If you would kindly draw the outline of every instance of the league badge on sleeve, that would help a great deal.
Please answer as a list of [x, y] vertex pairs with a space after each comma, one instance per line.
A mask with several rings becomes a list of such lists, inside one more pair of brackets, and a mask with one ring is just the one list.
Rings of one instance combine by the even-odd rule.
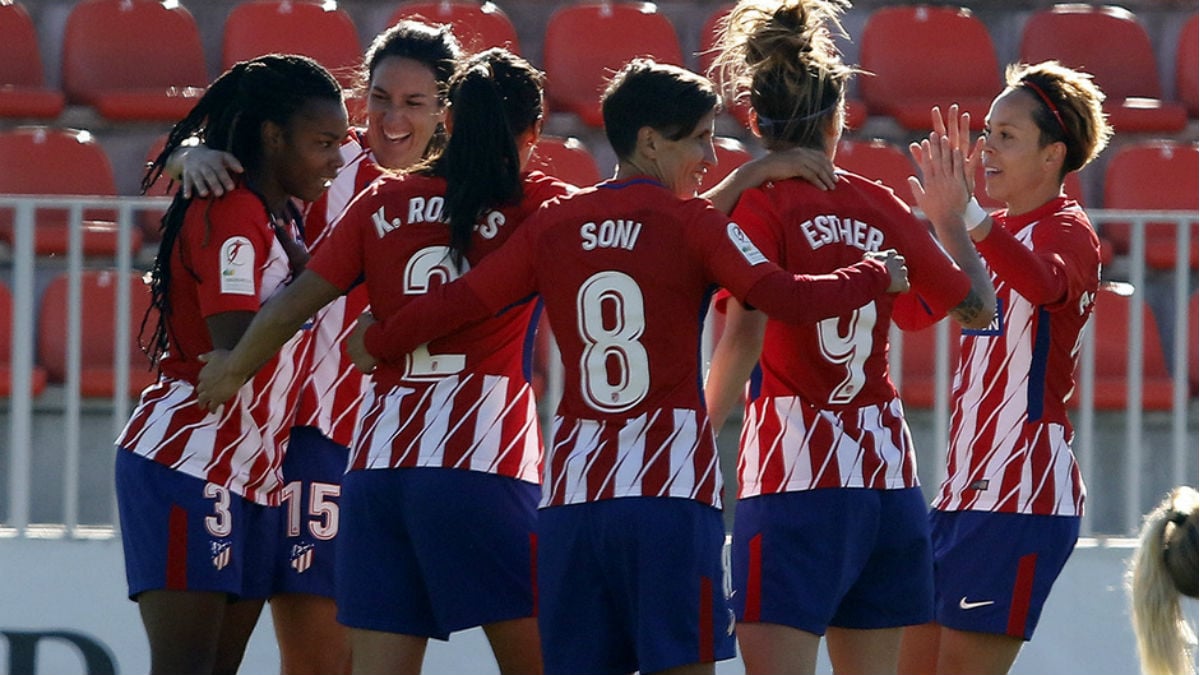
[[220, 251], [220, 292], [224, 294], [247, 295], [255, 295], [254, 273], [255, 269], [255, 251], [249, 239], [243, 236], [235, 236], [227, 239], [222, 243]]
[[727, 226], [727, 235], [736, 248], [751, 265], [757, 265], [768, 261], [766, 258], [753, 243], [740, 227], [735, 222], [729, 222]]

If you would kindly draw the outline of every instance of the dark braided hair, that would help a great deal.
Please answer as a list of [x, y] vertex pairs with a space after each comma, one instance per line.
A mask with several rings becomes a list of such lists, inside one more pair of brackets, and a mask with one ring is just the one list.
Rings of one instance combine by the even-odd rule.
[[516, 142], [517, 136], [536, 126], [543, 117], [542, 87], [544, 75], [522, 58], [502, 48], [493, 48], [470, 57], [451, 79], [448, 94], [454, 121], [453, 131], [444, 151], [416, 170], [445, 177], [447, 182], [443, 219], [450, 225], [451, 259], [459, 270], [471, 244], [471, 237], [479, 218], [492, 206], [519, 202], [522, 196], [521, 160]]
[[[263, 123], [269, 121], [284, 127], [311, 98], [341, 101], [341, 88], [332, 75], [315, 61], [305, 56], [270, 54], [236, 64], [214, 81], [185, 118], [174, 125], [161, 152], [148, 167], [142, 181], [143, 193], [160, 177], [169, 158], [187, 139], [198, 138], [207, 147], [232, 153], [242, 163], [248, 176], [261, 170], [262, 150], [260, 130]], [[161, 221], [162, 238], [149, 276], [152, 294], [151, 307], [143, 318], [138, 338], [153, 364], [157, 364], [170, 347], [170, 306], [171, 257], [191, 199], [184, 199], [178, 191]], [[157, 323], [148, 344], [142, 340], [152, 313], [158, 311]]]

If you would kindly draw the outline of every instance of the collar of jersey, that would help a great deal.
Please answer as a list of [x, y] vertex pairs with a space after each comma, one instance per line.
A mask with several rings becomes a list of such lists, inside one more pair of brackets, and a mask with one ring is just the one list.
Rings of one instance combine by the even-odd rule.
[[667, 187], [660, 181], [647, 175], [637, 175], [622, 181], [611, 180], [600, 183], [597, 187], [601, 189], [620, 189], [640, 184], [650, 184], [665, 189]]

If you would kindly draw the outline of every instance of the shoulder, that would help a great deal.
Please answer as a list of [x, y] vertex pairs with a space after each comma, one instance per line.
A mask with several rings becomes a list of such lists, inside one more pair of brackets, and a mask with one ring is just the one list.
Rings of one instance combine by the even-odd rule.
[[561, 180], [535, 170], [527, 173], [522, 176], [523, 191], [524, 195], [523, 200], [527, 205], [534, 208], [538, 205], [549, 200], [578, 192], [578, 188]]

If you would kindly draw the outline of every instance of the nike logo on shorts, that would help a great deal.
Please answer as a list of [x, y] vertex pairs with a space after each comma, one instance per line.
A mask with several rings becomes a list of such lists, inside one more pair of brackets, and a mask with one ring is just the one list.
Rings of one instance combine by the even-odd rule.
[[966, 596], [964, 596], [960, 599], [959, 608], [964, 610], [968, 610], [986, 606], [994, 604], [994, 601], [989, 600], [977, 601], [968, 601]]

